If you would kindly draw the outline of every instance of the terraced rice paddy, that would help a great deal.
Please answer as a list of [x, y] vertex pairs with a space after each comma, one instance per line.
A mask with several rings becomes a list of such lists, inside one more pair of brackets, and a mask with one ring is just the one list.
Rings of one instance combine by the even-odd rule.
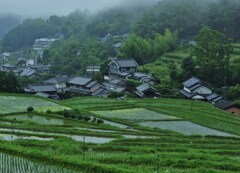
[[[57, 106], [61, 108], [71, 108], [78, 115], [94, 117], [103, 119], [104, 123], [100, 124], [92, 121], [87, 121], [73, 117], [64, 118], [63, 112], [54, 112], [55, 108], [51, 114], [40, 111], [41, 113], [35, 111], [31, 113], [23, 113], [21, 109], [14, 110], [14, 105], [11, 111], [17, 113], [6, 113], [0, 111], [0, 139], [5, 136], [6, 140], [0, 140], [0, 151], [4, 151], [4, 153], [11, 153], [18, 157], [3, 154], [0, 157], [12, 158], [10, 159], [0, 159], [0, 172], [8, 173], [9, 171], [20, 170], [25, 173], [33, 171], [34, 169], [28, 169], [28, 165], [34, 165], [36, 172], [51, 173], [57, 172], [62, 173], [80, 172], [93, 173], [151, 173], [155, 172], [172, 173], [229, 173], [240, 172], [240, 129], [240, 118], [236, 117], [229, 113], [216, 109], [212, 105], [201, 102], [194, 102], [191, 110], [189, 101], [184, 100], [162, 99], [134, 99], [118, 100], [87, 97], [81, 97], [68, 100], [62, 102], [58, 102]], [[38, 99], [40, 108], [47, 100]], [[55, 166], [47, 165], [50, 163], [59, 164]], [[25, 99], [25, 103], [32, 102]], [[22, 161], [22, 157], [28, 158]], [[22, 108], [29, 105], [22, 105]]]
[[44, 112], [47, 110], [58, 111], [66, 109], [68, 109], [67, 107], [61, 106], [55, 103], [49, 101], [43, 100], [39, 98], [32, 97], [14, 96], [1, 96], [0, 94], [0, 113], [4, 114], [5, 113], [22, 112], [26, 112], [27, 108], [28, 107], [32, 106], [35, 110], [40, 112]]
[[116, 118], [130, 120], [162, 120], [173, 119], [177, 119], [176, 117], [170, 116], [152, 111], [142, 108], [133, 108], [131, 109], [124, 109], [116, 110], [96, 111], [92, 112], [103, 116], [105, 117], [114, 118]]
[[67, 169], [60, 167], [48, 165], [47, 164], [37, 163], [23, 158], [17, 157], [2, 153], [0, 153], [0, 172], [3, 173], [79, 173], [79, 172], [68, 169]]
[[17, 135], [7, 134], [0, 134], [0, 140], [10, 141], [19, 140], [19, 139], [24, 140], [34, 140], [43, 141], [47, 141], [54, 140], [54, 138], [45, 138], [33, 136], [28, 136], [30, 135], [26, 136]]
[[157, 128], [169, 130], [173, 131], [187, 135], [199, 135], [206, 136], [204, 135], [219, 136], [234, 136], [231, 134], [227, 133], [216, 130], [201, 126], [191, 122], [185, 121], [171, 121], [153, 122], [149, 121], [147, 122], [143, 122], [139, 123], [140, 125], [149, 127], [153, 128]]
[[53, 118], [40, 116], [36, 115], [32, 115], [32, 114], [30, 115], [20, 115], [8, 116], [4, 119], [12, 120], [21, 121], [28, 121], [33, 122], [38, 124], [47, 125], [64, 125], [64, 121], [60, 119]]

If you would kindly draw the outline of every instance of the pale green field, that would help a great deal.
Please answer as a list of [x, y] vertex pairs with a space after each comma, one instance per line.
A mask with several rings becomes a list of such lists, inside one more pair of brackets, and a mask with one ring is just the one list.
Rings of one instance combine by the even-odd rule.
[[176, 117], [170, 116], [156, 112], [147, 109], [141, 108], [133, 108], [129, 109], [122, 109], [118, 110], [100, 111], [94, 111], [92, 112], [106, 117], [112, 118], [116, 118], [130, 120], [162, 120], [173, 119], [177, 119]]
[[38, 98], [33, 97], [15, 96], [0, 96], [0, 114], [10, 113], [19, 112], [23, 112], [27, 111], [27, 107], [33, 106], [31, 107], [33, 107], [35, 111], [41, 112], [45, 112], [46, 110], [57, 111], [62, 111], [60, 110], [68, 109], [68, 107], [65, 107], [57, 104], [50, 101], [45, 100]]

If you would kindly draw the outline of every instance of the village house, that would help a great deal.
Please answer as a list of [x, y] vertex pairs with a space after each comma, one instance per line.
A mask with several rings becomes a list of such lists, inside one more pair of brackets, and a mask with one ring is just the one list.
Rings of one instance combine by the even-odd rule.
[[119, 79], [115, 79], [109, 82], [104, 82], [103, 84], [109, 92], [118, 92], [116, 93], [124, 92], [126, 89], [126, 82], [123, 80]]
[[65, 89], [67, 87], [66, 82], [68, 81], [68, 77], [66, 76], [62, 77], [55, 77], [44, 81], [43, 83], [49, 85], [54, 85], [57, 90], [59, 91], [63, 91], [63, 89]]
[[212, 94], [212, 90], [205, 86], [201, 80], [195, 77], [193, 77], [188, 80], [184, 82], [183, 81], [183, 86], [184, 86], [183, 90], [180, 90], [181, 95], [182, 94], [189, 99], [200, 100], [205, 100], [205, 97], [211, 94]]
[[137, 67], [139, 66], [135, 60], [133, 59], [122, 59], [114, 58], [109, 64], [109, 78], [110, 80], [115, 79], [126, 79], [127, 76], [131, 73], [133, 73], [137, 71]]
[[34, 95], [47, 98], [58, 99], [59, 99], [59, 96], [57, 94], [57, 90], [54, 85], [28, 85], [28, 87], [24, 89], [25, 92], [31, 94], [36, 94]]
[[40, 79], [41, 77], [36, 71], [36, 70], [29, 68], [25, 68], [21, 71], [20, 76], [22, 77], [33, 78]]
[[17, 66], [10, 64], [5, 64], [1, 66], [1, 71], [8, 72], [12, 72], [17, 69]]
[[79, 94], [86, 95], [90, 95], [96, 91], [100, 88], [103, 87], [103, 86], [92, 79], [91, 78], [83, 77], [75, 77], [71, 79], [67, 82], [67, 83], [69, 90], [69, 92], [77, 93]]
[[179, 92], [184, 95], [186, 98], [190, 99], [194, 99], [198, 100], [198, 99], [207, 101], [213, 105], [218, 108], [234, 114], [239, 114], [240, 116], [240, 109], [239, 107], [234, 105], [231, 101], [229, 101], [225, 98], [217, 94], [212, 92], [212, 90], [205, 86], [201, 80], [195, 77], [192, 77], [192, 78], [188, 80], [183, 83], [184, 89]]
[[58, 39], [49, 38], [51, 39], [47, 38], [38, 38], [40, 39], [36, 39], [33, 46], [33, 50], [37, 51], [40, 50], [46, 49], [51, 47], [51, 45]]
[[150, 85], [150, 84], [146, 83], [141, 85], [137, 87], [136, 88], [136, 92], [135, 92], [138, 96], [142, 98], [144, 97], [153, 98], [157, 98], [161, 96], [161, 94], [154, 88]]

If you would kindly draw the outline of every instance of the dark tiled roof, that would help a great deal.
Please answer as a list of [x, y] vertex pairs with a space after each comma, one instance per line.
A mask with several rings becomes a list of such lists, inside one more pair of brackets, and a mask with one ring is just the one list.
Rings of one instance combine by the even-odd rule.
[[192, 91], [204, 85], [200, 84], [197, 84], [192, 86], [188, 89], [190, 89]]
[[212, 94], [206, 97], [207, 100], [210, 101], [211, 101], [219, 97], [221, 97], [215, 93]]
[[202, 83], [203, 82], [199, 79], [195, 77], [192, 77], [192, 78], [184, 82], [183, 85], [188, 88], [189, 88], [195, 85]]
[[68, 82], [68, 83], [78, 85], [84, 86], [85, 85], [92, 81], [92, 79], [83, 77], [77, 77], [70, 79]]
[[45, 81], [44, 82], [44, 83], [49, 84], [57, 84], [66, 82], [68, 79], [67, 77], [56, 77], [49, 79]]
[[119, 84], [119, 83], [123, 81], [119, 79], [115, 79], [113, 80], [112, 80], [108, 83], [115, 85]]
[[70, 92], [76, 93], [84, 95], [86, 95], [90, 94], [90, 91], [85, 89], [74, 88], [70, 88]]
[[55, 92], [58, 90], [54, 87], [56, 86], [50, 85], [29, 85], [28, 88], [31, 92]]
[[133, 59], [114, 59], [113, 61], [118, 64], [119, 67], [138, 67], [139, 66], [135, 60]]
[[180, 93], [184, 95], [185, 97], [190, 98], [193, 96], [195, 96], [190, 93], [184, 90], [180, 90]]
[[89, 88], [90, 88], [96, 84], [98, 82], [95, 81], [93, 81], [91, 82], [84, 87]]
[[133, 75], [136, 77], [140, 78], [147, 77], [151, 77], [147, 74], [139, 72], [135, 72]]
[[9, 68], [16, 68], [16, 66], [11, 64], [3, 64], [2, 67]]
[[218, 97], [213, 100], [212, 101], [212, 102], [216, 102], [225, 98], [222, 97], [220, 96]]
[[219, 108], [224, 110], [234, 105], [233, 104], [233, 103], [230, 102], [224, 99], [220, 100], [213, 105]]
[[29, 77], [34, 75], [35, 73], [36, 75], [36, 70], [28, 68], [25, 68], [20, 75], [21, 76], [25, 76]]
[[144, 84], [143, 84], [139, 86], [136, 88], [137, 90], [142, 92], [152, 87], [147, 83], [146, 83]]

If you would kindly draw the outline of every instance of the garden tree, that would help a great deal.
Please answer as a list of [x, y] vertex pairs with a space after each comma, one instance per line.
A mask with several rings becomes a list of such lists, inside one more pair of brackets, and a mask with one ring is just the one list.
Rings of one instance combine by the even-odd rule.
[[238, 85], [228, 87], [227, 91], [227, 95], [228, 99], [233, 100], [240, 100], [240, 84], [236, 84]]
[[231, 85], [235, 85], [240, 83], [240, 77], [239, 79], [240, 73], [240, 61], [239, 59], [235, 59], [237, 60], [234, 60], [230, 67], [230, 78], [228, 80], [228, 84]]
[[112, 61], [108, 60], [106, 60], [101, 64], [100, 69], [100, 71], [102, 75], [108, 75], [109, 73], [109, 63]]
[[199, 33], [196, 38], [197, 43], [194, 47], [192, 51], [192, 55], [197, 57], [196, 58], [199, 75], [203, 80], [208, 82], [215, 86], [220, 87], [224, 86], [224, 81], [225, 77], [228, 77], [229, 71], [229, 61], [230, 55], [233, 49], [228, 39], [221, 33], [217, 31], [206, 28], [203, 28]]
[[133, 79], [130, 79], [126, 80], [126, 88], [129, 92], [133, 92], [137, 89], [135, 88], [142, 84], [140, 81], [132, 80]]
[[22, 91], [21, 88], [18, 78], [16, 77], [14, 73], [8, 73], [0, 71], [0, 92], [6, 92], [13, 93], [17, 93]]
[[182, 81], [184, 81], [196, 75], [196, 71], [195, 66], [196, 68], [196, 63], [194, 59], [192, 57], [188, 57], [186, 58], [182, 61], [181, 68], [182, 68], [181, 77], [180, 77]]
[[207, 23], [209, 27], [225, 34], [226, 34], [226, 36], [231, 38], [235, 40], [239, 40], [240, 36], [240, 22], [239, 24], [240, 16], [240, 12], [239, 14], [240, 8], [240, 1], [238, 0], [220, 0], [211, 5], [207, 15]]

